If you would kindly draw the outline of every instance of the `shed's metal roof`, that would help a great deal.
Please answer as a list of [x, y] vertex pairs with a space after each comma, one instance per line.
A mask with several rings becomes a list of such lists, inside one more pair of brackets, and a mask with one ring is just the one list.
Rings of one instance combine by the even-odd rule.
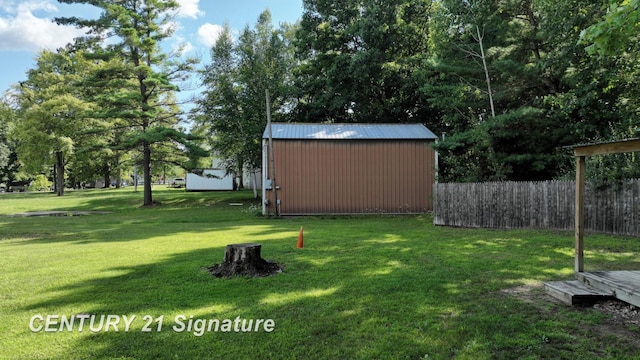
[[[281, 123], [272, 123], [272, 137], [275, 139], [309, 139], [320, 140], [329, 139], [334, 140], [338, 139], [347, 140], [398, 140], [402, 139], [425, 140], [434, 140], [438, 138], [431, 131], [421, 124], [303, 124]], [[267, 126], [263, 134], [264, 139], [269, 138], [269, 130]]]

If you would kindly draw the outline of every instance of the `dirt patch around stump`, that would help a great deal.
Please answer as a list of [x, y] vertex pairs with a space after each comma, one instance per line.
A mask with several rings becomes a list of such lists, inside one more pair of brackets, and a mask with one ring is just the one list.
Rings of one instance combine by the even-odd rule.
[[252, 264], [232, 263], [222, 263], [207, 267], [208, 272], [215, 277], [220, 278], [228, 278], [237, 276], [258, 277], [263, 277], [277, 274], [283, 271], [283, 267], [277, 263], [268, 261], [265, 260], [262, 264], [256, 266]]

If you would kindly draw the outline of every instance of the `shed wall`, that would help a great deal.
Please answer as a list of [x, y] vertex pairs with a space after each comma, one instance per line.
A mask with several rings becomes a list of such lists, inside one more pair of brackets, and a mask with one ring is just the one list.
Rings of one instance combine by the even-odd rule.
[[[342, 214], [365, 213], [421, 213], [432, 209], [432, 186], [434, 178], [435, 153], [427, 141], [383, 141], [375, 140], [341, 141], [323, 140], [319, 141], [299, 140], [274, 140], [274, 152], [276, 163], [276, 177], [281, 214]], [[267, 195], [273, 205], [273, 191], [268, 191]], [[272, 204], [268, 211], [273, 213], [274, 209]]]

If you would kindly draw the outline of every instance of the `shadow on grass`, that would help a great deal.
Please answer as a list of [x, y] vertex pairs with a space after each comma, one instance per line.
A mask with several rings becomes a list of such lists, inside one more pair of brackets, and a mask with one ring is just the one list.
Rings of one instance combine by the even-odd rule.
[[[16, 243], [23, 245], [68, 242], [83, 244], [94, 242], [122, 242], [147, 239], [194, 231], [207, 231], [224, 229], [246, 222], [267, 221], [258, 217], [255, 209], [258, 201], [254, 200], [250, 192], [187, 193], [172, 190], [155, 195], [163, 205], [149, 207], [131, 206], [132, 197], [130, 193], [116, 192], [110, 193], [106, 190], [87, 192], [92, 196], [75, 205], [60, 209], [80, 211], [108, 211], [112, 213], [75, 216], [52, 216], [22, 217], [0, 216], [0, 227], [5, 230], [0, 239], [17, 239]], [[233, 203], [242, 203], [242, 206], [229, 205]]]
[[[40, 251], [39, 262], [57, 261], [73, 269], [74, 263], [93, 261], [82, 257], [93, 247], [93, 255], [106, 259], [88, 280], [69, 280], [73, 270], [51, 278], [66, 285], [43, 287], [36, 291], [38, 300], [23, 300], [20, 308], [29, 315], [63, 310], [72, 314], [136, 315], [137, 321], [129, 332], [100, 332], [69, 338], [64, 333], [28, 334], [51, 337], [54, 343], [64, 343], [74, 351], [67, 358], [129, 358], [133, 359], [196, 358], [411, 358], [575, 358], [575, 352], [585, 349], [595, 357], [612, 356], [598, 347], [603, 343], [579, 327], [585, 316], [551, 305], [541, 313], [540, 308], [503, 295], [499, 290], [520, 285], [573, 277], [573, 242], [571, 233], [442, 228], [432, 226], [430, 216], [396, 216], [272, 219], [258, 218], [250, 207], [252, 193], [188, 193], [166, 190], [154, 194], [163, 205], [144, 209], [131, 203], [139, 200], [129, 194], [92, 192], [72, 200], [74, 210], [111, 210], [112, 214], [64, 218], [0, 218], [5, 238], [13, 244]], [[239, 242], [262, 242], [264, 258], [284, 264], [285, 273], [265, 278], [214, 279], [204, 268], [222, 261], [224, 244]], [[177, 314], [198, 319], [274, 319], [276, 326], [274, 332], [206, 332], [199, 337], [192, 331], [173, 331]], [[594, 250], [586, 258], [597, 266], [612, 260], [627, 266], [639, 265], [633, 254], [638, 252], [638, 243], [607, 248], [607, 237], [593, 239]], [[142, 332], [143, 316], [164, 317], [162, 331]], [[127, 266], [103, 265], [115, 254], [129, 258]], [[295, 249], [297, 230], [305, 226], [305, 249]], [[629, 348], [613, 339], [612, 346], [625, 351]], [[212, 237], [211, 243], [204, 242], [202, 233]], [[244, 202], [244, 207], [230, 206], [231, 202]]]
[[[56, 289], [50, 300], [27, 305], [25, 309], [33, 314], [48, 309], [73, 307], [77, 313], [137, 315], [136, 328], [127, 333], [100, 332], [79, 338], [76, 345], [81, 357], [153, 359], [162, 358], [406, 358], [410, 359], [463, 357], [474, 358], [572, 358], [581, 346], [604, 358], [608, 356], [576, 323], [576, 314], [551, 305], [543, 314], [539, 308], [501, 294], [499, 289], [567, 276], [567, 269], [571, 270], [570, 236], [556, 237], [543, 233], [437, 228], [413, 217], [381, 218], [374, 221], [362, 219], [299, 219], [269, 222], [269, 226], [246, 232], [247, 236], [263, 236], [263, 257], [284, 264], [285, 272], [275, 276], [260, 278], [215, 279], [204, 268], [222, 259], [223, 247], [204, 248], [170, 255], [161, 261], [133, 266], [111, 268], [119, 275], [94, 278]], [[174, 331], [177, 315], [199, 319], [274, 319], [276, 326], [273, 332], [205, 332], [199, 337], [194, 330]], [[302, 224], [308, 229], [306, 247], [298, 250], [285, 233]], [[141, 332], [144, 314], [164, 319], [162, 331]], [[39, 334], [36, 336], [63, 336], [59, 334]]]
[[143, 207], [143, 193], [141, 187], [138, 192], [134, 192], [133, 188], [77, 190], [68, 191], [64, 196], [58, 197], [52, 193], [31, 193], [9, 194], [0, 198], [9, 209], [12, 204], [18, 203], [28, 211], [56, 210], [99, 211], [129, 212], [141, 209], [152, 209], [160, 207], [177, 208], [183, 206], [191, 206], [221, 204], [229, 202], [243, 202], [248, 203], [253, 202], [253, 191], [186, 192], [182, 189], [173, 189], [160, 186], [154, 186], [153, 193], [154, 206]]

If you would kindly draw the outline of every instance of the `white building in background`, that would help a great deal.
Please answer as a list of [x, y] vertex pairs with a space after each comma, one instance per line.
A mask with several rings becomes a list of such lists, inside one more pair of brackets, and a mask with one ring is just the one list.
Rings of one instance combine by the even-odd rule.
[[[234, 181], [234, 174], [227, 174], [222, 160], [214, 156], [212, 163], [212, 168], [204, 169], [201, 174], [187, 173], [186, 178], [186, 191], [219, 191], [224, 190], [228, 191], [235, 190]], [[245, 189], [261, 190], [261, 172], [258, 168], [255, 172], [245, 170], [243, 176]]]

